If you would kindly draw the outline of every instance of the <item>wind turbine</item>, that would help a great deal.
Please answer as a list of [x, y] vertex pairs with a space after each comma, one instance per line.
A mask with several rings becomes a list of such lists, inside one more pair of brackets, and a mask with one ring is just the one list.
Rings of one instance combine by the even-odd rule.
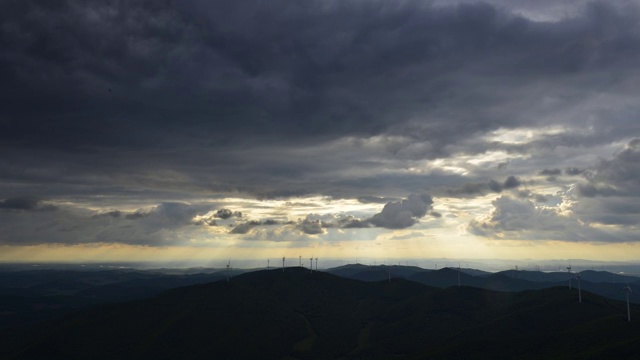
[[299, 255], [299, 266], [302, 267], [301, 255]]
[[282, 268], [283, 272], [284, 272], [285, 264], [285, 257], [283, 257], [282, 260], [282, 265], [283, 263]]
[[226, 266], [226, 279], [228, 283], [229, 280], [230, 264], [230, 260], [229, 260], [227, 265]]
[[581, 274], [578, 272], [576, 275], [577, 282], [578, 282], [579, 297], [579, 301], [581, 304], [581, 287], [580, 280]]
[[626, 285], [628, 286], [622, 289], [624, 289], [626, 293], [627, 307], [627, 312], [628, 322], [632, 321], [631, 320], [630, 309], [629, 298], [632, 291], [629, 285], [629, 284]]
[[270, 259], [268, 259], [268, 264], [267, 269], [269, 269], [270, 263]]
[[458, 287], [462, 286], [460, 284], [460, 270], [461, 272], [460, 268], [460, 264], [459, 262], [458, 271]]
[[569, 276], [569, 289], [573, 288], [572, 287], [571, 280], [571, 266], [569, 262], [569, 266], [567, 268]]
[[318, 258], [317, 257], [315, 258], [316, 264], [316, 271], [318, 271]]
[[310, 270], [312, 274], [313, 271], [313, 257], [311, 257], [310, 260]]

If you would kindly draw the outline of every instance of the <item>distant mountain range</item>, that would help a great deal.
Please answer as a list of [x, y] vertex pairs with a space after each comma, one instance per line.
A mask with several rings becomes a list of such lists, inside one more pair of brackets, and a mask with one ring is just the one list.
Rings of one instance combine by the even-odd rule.
[[[179, 269], [156, 269], [152, 270], [114, 269], [107, 270], [97, 269], [85, 270], [55, 269], [0, 271], [0, 329], [34, 323], [59, 316], [73, 310], [100, 304], [148, 298], [169, 289], [196, 284], [201, 284], [226, 279], [226, 269], [198, 268]], [[569, 274], [559, 272], [521, 271], [510, 270], [494, 273], [462, 268], [460, 274], [460, 285], [500, 291], [512, 291], [535, 290], [553, 287], [569, 286]], [[352, 264], [324, 270], [337, 276], [364, 281], [382, 281], [391, 278], [401, 278], [430, 286], [442, 288], [458, 285], [458, 268], [443, 268], [439, 270], [429, 270], [414, 266], [386, 265], [370, 266], [359, 264]], [[619, 275], [603, 271], [581, 271], [581, 289], [613, 299], [624, 301], [626, 294], [622, 289], [628, 280], [632, 288], [640, 285], [640, 278]], [[256, 271], [249, 269], [232, 269], [229, 275], [234, 277], [245, 272]], [[640, 291], [632, 294], [631, 302], [640, 304]], [[572, 274], [573, 293], [577, 298], [577, 281]]]
[[[575, 292], [565, 286], [517, 292], [497, 291], [457, 284], [459, 274], [463, 283], [484, 280], [484, 285], [508, 286], [517, 279], [501, 274], [472, 276], [453, 269], [407, 272], [403, 276], [416, 277], [415, 281], [394, 277], [367, 282], [301, 268], [251, 271], [226, 280], [175, 288], [146, 299], [94, 306], [36, 326], [8, 329], [0, 332], [0, 359], [346, 359], [570, 359], [574, 358], [633, 359], [640, 351], [640, 321], [626, 322], [626, 303], [608, 299], [583, 290], [583, 303], [578, 303]], [[419, 280], [439, 281], [443, 286], [454, 280], [456, 285], [443, 288], [419, 284]], [[631, 313], [640, 315], [640, 306], [632, 304]], [[369, 269], [376, 274], [385, 268]], [[333, 269], [344, 274], [348, 268]]]
[[[193, 273], [187, 269], [178, 274], [174, 269], [171, 275], [160, 271], [111, 270], [91, 271], [65, 270], [47, 270], [12, 271], [0, 272], [0, 328], [33, 323], [58, 316], [72, 310], [98, 304], [146, 298], [172, 288], [215, 281], [223, 279], [227, 276], [224, 271], [208, 269], [207, 272]], [[231, 275], [240, 274], [241, 270], [234, 270]]]
[[[569, 279], [571, 279], [571, 285], [577, 298], [578, 284], [575, 273], [559, 272], [523, 271], [510, 270], [493, 273], [472, 269], [443, 268], [438, 270], [429, 270], [417, 267], [393, 265], [389, 266], [384, 265], [372, 266], [357, 264], [353, 264], [333, 268], [326, 271], [339, 276], [362, 281], [382, 281], [391, 278], [401, 278], [418, 282], [422, 284], [442, 288], [457, 286], [458, 282], [462, 285], [498, 291], [513, 291], [536, 290], [554, 287], [569, 287]], [[640, 285], [640, 277], [624, 276], [604, 271], [585, 270], [580, 272], [580, 288], [612, 299], [626, 300], [626, 294], [623, 289], [628, 284], [636, 286]], [[631, 298], [632, 302], [640, 304], [640, 296], [636, 295]]]

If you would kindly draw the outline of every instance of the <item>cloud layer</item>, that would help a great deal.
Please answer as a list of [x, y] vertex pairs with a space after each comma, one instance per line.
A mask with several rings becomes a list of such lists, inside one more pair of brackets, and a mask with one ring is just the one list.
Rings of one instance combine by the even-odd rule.
[[150, 246], [219, 243], [241, 239], [283, 241], [283, 237], [317, 239], [346, 234], [392, 231], [437, 224], [445, 232], [493, 239], [628, 242], [639, 240], [637, 207], [640, 172], [639, 71], [640, 51], [640, 8], [635, 1], [458, 1], [273, 1], [211, 2], [192, 0], [167, 2], [49, 1], [7, 1], [0, 4], [0, 92], [4, 105], [0, 110], [0, 216], [2, 244], [114, 242]]

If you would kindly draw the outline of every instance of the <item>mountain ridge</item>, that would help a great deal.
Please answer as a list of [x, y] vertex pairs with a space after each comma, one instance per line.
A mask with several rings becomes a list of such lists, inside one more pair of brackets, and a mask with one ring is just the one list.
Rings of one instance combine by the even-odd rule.
[[[584, 292], [581, 304], [567, 288], [557, 287], [534, 291], [501, 292], [465, 286], [440, 289], [398, 278], [376, 282], [363, 282], [302, 268], [288, 268], [284, 270], [265, 270], [242, 274], [231, 279], [171, 289], [151, 298], [118, 304], [103, 305], [71, 314], [42, 326], [23, 331], [15, 344], [3, 344], [4, 357], [10, 359], [64, 358], [69, 359], [152, 359], [175, 358], [203, 359], [208, 358], [318, 359], [331, 358], [358, 359], [392, 358], [405, 359], [430, 357], [443, 358], [467, 358], [483, 348], [487, 358], [531, 358], [570, 357], [580, 351], [590, 354], [615, 353], [624, 354], [640, 349], [640, 327], [635, 323], [626, 323], [626, 304]], [[563, 342], [545, 346], [551, 336], [570, 343], [577, 337], [592, 339], [582, 349]], [[608, 336], [598, 340], [604, 330]], [[638, 311], [639, 306], [633, 305], [631, 311]]]

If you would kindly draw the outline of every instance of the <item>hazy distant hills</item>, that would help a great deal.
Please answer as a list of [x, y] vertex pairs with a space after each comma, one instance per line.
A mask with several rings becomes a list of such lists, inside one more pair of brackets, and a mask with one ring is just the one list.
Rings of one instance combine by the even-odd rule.
[[[420, 359], [424, 358], [489, 359], [540, 359], [603, 358], [630, 359], [640, 352], [640, 322], [626, 322], [626, 304], [583, 291], [583, 303], [578, 303], [574, 293], [565, 286], [534, 291], [502, 292], [464, 286], [441, 289], [398, 278], [375, 282], [364, 282], [301, 268], [288, 268], [283, 273], [280, 269], [257, 271], [233, 277], [229, 282], [221, 281], [172, 289], [148, 299], [99, 306], [73, 313], [42, 326], [0, 334], [0, 358], [17, 359], [363, 359]], [[415, 272], [412, 276], [441, 273], [446, 278], [457, 277], [457, 270], [444, 269], [431, 272]], [[632, 312], [640, 315], [640, 306], [632, 305]]]
[[190, 274], [188, 270], [184, 270], [185, 274], [176, 274], [170, 275], [156, 271], [112, 270], [97, 271], [53, 270], [43, 270], [15, 271], [0, 272], [0, 328], [35, 322], [54, 317], [74, 309], [97, 304], [146, 298], [172, 288], [215, 281], [226, 278], [224, 271]]
[[[60, 316], [70, 311], [93, 305], [147, 298], [173, 288], [216, 281], [227, 278], [225, 270], [205, 268], [140, 270], [126, 269], [86, 270], [70, 269], [26, 270], [0, 271], [0, 329], [34, 323]], [[400, 278], [439, 288], [458, 286], [458, 270], [451, 268], [429, 270], [414, 266], [386, 265], [372, 266], [353, 264], [325, 270], [339, 276], [369, 282]], [[462, 268], [460, 272], [460, 284], [492, 290], [509, 291], [537, 290], [557, 286], [568, 286], [568, 274], [560, 272], [520, 271], [511, 270], [494, 273]], [[640, 285], [638, 277], [625, 277], [607, 272], [588, 270], [581, 272], [581, 285], [582, 289], [613, 299], [624, 300], [626, 295], [622, 288], [628, 280], [632, 286]], [[640, 292], [632, 294], [631, 301], [640, 304]], [[235, 276], [249, 270], [231, 270], [231, 276]], [[574, 294], [577, 298], [575, 277], [572, 281]]]
[[[511, 270], [494, 273], [485, 272], [473, 269], [465, 269], [445, 268], [437, 270], [428, 270], [417, 267], [410, 267], [395, 265], [388, 266], [384, 265], [372, 266], [357, 264], [343, 266], [327, 270], [329, 272], [336, 275], [362, 281], [381, 281], [399, 277], [426, 285], [442, 288], [457, 286], [459, 278], [461, 285], [500, 291], [512, 291], [535, 290], [556, 287], [569, 286], [569, 274], [565, 272], [517, 271]], [[585, 270], [581, 272], [581, 288], [594, 293], [617, 300], [625, 300], [626, 295], [623, 289], [627, 283], [634, 284], [640, 284], [638, 277], [624, 276], [604, 271]], [[575, 274], [571, 274], [571, 282], [577, 296], [577, 282]], [[640, 303], [640, 296], [633, 296], [631, 300], [636, 303]]]

